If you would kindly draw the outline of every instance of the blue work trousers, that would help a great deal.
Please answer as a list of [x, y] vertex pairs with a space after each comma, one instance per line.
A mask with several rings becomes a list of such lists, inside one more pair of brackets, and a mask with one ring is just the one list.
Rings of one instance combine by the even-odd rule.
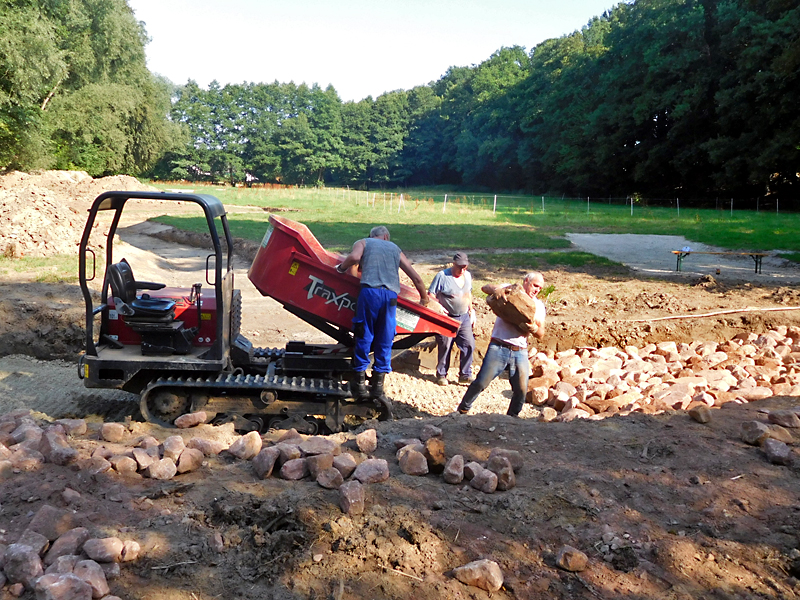
[[438, 360], [436, 370], [437, 377], [443, 378], [447, 376], [451, 361], [452, 348], [454, 344], [460, 350], [460, 364], [459, 375], [461, 379], [471, 377], [471, 369], [475, 344], [472, 326], [469, 313], [454, 318], [460, 321], [460, 325], [455, 337], [451, 338], [438, 334], [436, 335]]
[[385, 288], [378, 288], [362, 287], [357, 301], [356, 314], [353, 320], [355, 338], [354, 359], [353, 364], [355, 372], [363, 372], [367, 370], [370, 364], [369, 354], [372, 349], [374, 355], [373, 372], [382, 373], [391, 373], [391, 350], [396, 330], [396, 319], [397, 293]]
[[461, 413], [469, 411], [474, 401], [485, 388], [508, 367], [512, 391], [512, 396], [507, 415], [518, 416], [524, 404], [530, 370], [530, 364], [526, 347], [516, 351], [492, 341], [489, 345], [480, 370], [476, 378], [468, 387], [458, 409]]

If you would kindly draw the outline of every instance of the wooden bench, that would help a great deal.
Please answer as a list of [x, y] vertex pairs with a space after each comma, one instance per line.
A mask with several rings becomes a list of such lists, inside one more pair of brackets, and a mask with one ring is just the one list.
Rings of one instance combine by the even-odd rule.
[[692, 254], [727, 255], [744, 256], [749, 256], [754, 260], [755, 266], [755, 273], [759, 275], [762, 271], [762, 261], [763, 257], [771, 255], [769, 253], [759, 252], [741, 252], [725, 251], [721, 252], [703, 251], [691, 251], [675, 250], [671, 252], [677, 256], [677, 262], [676, 271], [682, 271], [682, 259]]

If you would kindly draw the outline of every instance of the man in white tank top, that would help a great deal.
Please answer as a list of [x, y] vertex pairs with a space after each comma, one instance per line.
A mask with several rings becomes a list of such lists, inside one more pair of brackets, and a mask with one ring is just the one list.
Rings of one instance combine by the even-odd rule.
[[[457, 410], [463, 414], [468, 413], [475, 399], [489, 384], [505, 370], [509, 369], [509, 379], [512, 389], [512, 396], [507, 415], [518, 416], [524, 404], [530, 370], [527, 343], [528, 334], [539, 339], [543, 338], [545, 329], [545, 306], [536, 297], [544, 285], [543, 275], [538, 272], [530, 272], [523, 278], [523, 290], [535, 301], [537, 307], [534, 323], [529, 324], [527, 332], [497, 316], [491, 336], [491, 340], [478, 375], [468, 388]], [[487, 284], [482, 287], [482, 291], [488, 295], [509, 284], [498, 285]]]

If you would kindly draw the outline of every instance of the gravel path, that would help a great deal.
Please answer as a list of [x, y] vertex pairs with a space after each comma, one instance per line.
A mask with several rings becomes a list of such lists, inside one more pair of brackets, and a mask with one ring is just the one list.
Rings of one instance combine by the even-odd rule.
[[775, 256], [765, 257], [762, 262], [762, 274], [754, 274], [754, 262], [750, 256], [722, 256], [697, 254], [684, 258], [681, 273], [676, 273], [676, 257], [671, 251], [689, 247], [696, 251], [723, 252], [727, 249], [689, 241], [681, 236], [621, 234], [572, 234], [565, 235], [580, 250], [610, 259], [652, 276], [686, 277], [709, 274], [719, 279], [732, 279], [752, 282], [791, 283], [800, 282], [800, 268], [795, 264]]
[[[64, 418], [78, 416], [91, 419], [93, 414], [109, 420], [121, 421], [126, 415], [139, 419], [138, 396], [119, 390], [92, 390], [84, 388], [82, 380], [78, 378], [76, 365], [63, 361], [45, 361], [21, 355], [13, 355], [0, 358], [0, 398], [3, 398], [1, 412], [24, 408], [44, 413], [53, 418]], [[408, 418], [445, 415], [454, 412], [467, 387], [453, 383], [445, 387], [435, 384], [433, 370], [422, 367], [418, 370], [401, 370], [389, 374], [386, 383], [387, 395], [394, 400], [396, 418]], [[475, 402], [472, 413], [505, 413], [511, 397], [510, 384], [505, 376], [493, 381]], [[536, 417], [539, 413], [532, 406], [525, 404], [521, 417]], [[455, 382], [458, 376], [457, 368], [451, 368], [450, 381]]]
[[77, 365], [63, 361], [39, 360], [28, 356], [18, 355], [0, 357], [0, 397], [2, 401], [1, 413], [17, 409], [27, 408], [44, 413], [53, 418], [65, 418], [77, 416], [84, 418], [94, 414], [105, 416], [111, 420], [120, 420], [127, 415], [138, 414], [138, 396], [120, 390], [86, 389], [77, 372]]

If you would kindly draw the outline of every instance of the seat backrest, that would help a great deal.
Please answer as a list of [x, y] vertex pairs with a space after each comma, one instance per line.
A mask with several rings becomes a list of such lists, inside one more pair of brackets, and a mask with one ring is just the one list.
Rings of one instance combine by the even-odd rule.
[[113, 296], [120, 299], [125, 303], [129, 304], [136, 299], [136, 286], [131, 267], [127, 261], [124, 259], [118, 263], [110, 265], [108, 271], [108, 277]]

